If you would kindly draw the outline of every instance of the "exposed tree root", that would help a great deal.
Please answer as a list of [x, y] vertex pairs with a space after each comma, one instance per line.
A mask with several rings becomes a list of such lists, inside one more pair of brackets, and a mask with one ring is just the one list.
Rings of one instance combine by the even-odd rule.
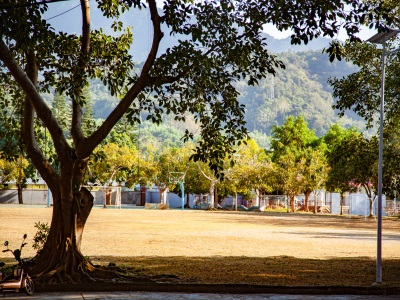
[[59, 284], [63, 283], [72, 284], [90, 283], [106, 281], [127, 280], [128, 278], [118, 273], [118, 271], [97, 266], [93, 266], [82, 254], [80, 250], [82, 235], [84, 227], [93, 205], [93, 197], [87, 189], [83, 187], [74, 191], [73, 201], [63, 201], [63, 197], [54, 202], [51, 228], [46, 242], [42, 250], [35, 258], [36, 263], [29, 267], [29, 273], [36, 282], [46, 284]]
[[100, 267], [95, 267], [90, 263], [86, 261], [85, 263], [81, 263], [78, 268], [74, 269], [64, 268], [60, 266], [47, 271], [43, 271], [40, 273], [36, 273], [34, 268], [30, 269], [30, 273], [32, 274], [32, 277], [36, 282], [49, 284], [70, 283], [70, 284], [87, 283], [92, 283], [100, 281], [106, 281], [126, 278], [113, 270], [104, 269]]

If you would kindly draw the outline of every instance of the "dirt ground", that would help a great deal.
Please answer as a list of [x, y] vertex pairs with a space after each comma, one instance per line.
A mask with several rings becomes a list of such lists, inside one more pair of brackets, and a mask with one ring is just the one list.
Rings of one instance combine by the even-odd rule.
[[[375, 282], [377, 242], [376, 233], [376, 219], [342, 216], [302, 214], [184, 210], [159, 210], [100, 208], [94, 207], [85, 228], [81, 251], [96, 265], [106, 266], [110, 263], [115, 263], [117, 267], [126, 270], [127, 274], [154, 279], [159, 282], [253, 284], [283, 286], [370, 286]], [[33, 225], [37, 222], [50, 223], [52, 208], [36, 206], [0, 205], [0, 241], [8, 240], [13, 248], [19, 246], [23, 234], [28, 233], [28, 244], [22, 257], [35, 255], [35, 250], [31, 247], [36, 230]], [[382, 256], [383, 260], [383, 280], [384, 284], [400, 286], [400, 218], [383, 218]], [[9, 256], [1, 252], [0, 260], [10, 261]]]

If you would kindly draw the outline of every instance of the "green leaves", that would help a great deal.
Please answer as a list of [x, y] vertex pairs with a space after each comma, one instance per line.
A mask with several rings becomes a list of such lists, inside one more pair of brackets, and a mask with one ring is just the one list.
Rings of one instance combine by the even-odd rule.
[[323, 50], [324, 52], [328, 53], [329, 57], [329, 61], [332, 62], [336, 59], [340, 61], [341, 61], [342, 57], [342, 49], [340, 43], [336, 41], [332, 41], [334, 42], [331, 42], [329, 47], [328, 48]]
[[[369, 127], [372, 127], [376, 121], [375, 115], [380, 111], [380, 96], [382, 71], [381, 67], [381, 57], [382, 51], [377, 49], [375, 45], [364, 43], [359, 43], [353, 44], [347, 43], [344, 47], [344, 52], [347, 58], [360, 67], [359, 71], [344, 78], [332, 78], [328, 81], [333, 87], [333, 96], [338, 99], [334, 106], [341, 114], [346, 110], [350, 109], [366, 120]], [[385, 85], [385, 123], [389, 124], [398, 117], [399, 110], [398, 102], [399, 98], [399, 75], [400, 63], [397, 58], [398, 54], [393, 57], [388, 57], [386, 64]], [[388, 43], [389, 50], [392, 45]]]
[[298, 157], [302, 155], [302, 151], [313, 144], [317, 142], [317, 137], [314, 132], [309, 129], [308, 126], [303, 117], [300, 116], [296, 118], [290, 115], [282, 126], [273, 126], [272, 132], [271, 147], [274, 152], [273, 159], [274, 160], [290, 152], [294, 154]]
[[124, 33], [117, 37], [111, 37], [104, 34], [101, 30], [92, 32], [91, 45], [91, 58], [88, 68], [88, 75], [92, 78], [99, 78], [109, 89], [112, 95], [121, 95], [134, 66], [131, 55], [128, 52], [133, 41], [131, 29], [128, 27]]
[[142, 9], [146, 8], [146, 5], [144, 1], [138, 0], [97, 0], [97, 4], [98, 6], [106, 17], [111, 18], [115, 18], [128, 11], [131, 7], [135, 8]]

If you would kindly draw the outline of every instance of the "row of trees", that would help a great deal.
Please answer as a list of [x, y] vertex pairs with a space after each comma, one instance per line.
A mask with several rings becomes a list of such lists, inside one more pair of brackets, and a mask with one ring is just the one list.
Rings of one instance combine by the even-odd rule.
[[[278, 192], [287, 196], [290, 200], [290, 210], [295, 211], [295, 196], [301, 193], [305, 195], [304, 210], [309, 210], [309, 196], [313, 193], [315, 199], [321, 189], [339, 193], [343, 204], [345, 194], [362, 190], [367, 194], [370, 205], [370, 216], [373, 216], [373, 207], [377, 194], [378, 141], [375, 137], [367, 138], [353, 127], [346, 129], [337, 124], [332, 125], [326, 135], [318, 137], [303, 118], [290, 116], [282, 126], [274, 126], [272, 131], [271, 146], [269, 150], [259, 147], [253, 139], [235, 148], [234, 163], [227, 158], [223, 163], [223, 181], [215, 175], [206, 163], [190, 160], [195, 145], [187, 142], [184, 147], [165, 147], [161, 149], [148, 144], [141, 151], [112, 143], [106, 144], [96, 150], [88, 166], [91, 182], [97, 179], [100, 185], [110, 184], [112, 181], [125, 182], [128, 187], [138, 183], [145, 185], [149, 183], [154, 184], [160, 189], [160, 198], [164, 199], [163, 194], [166, 190], [173, 190], [178, 187], [173, 175], [176, 171], [185, 175], [185, 193], [209, 193], [211, 197], [211, 204], [216, 207], [219, 201], [213, 197], [217, 188], [219, 197], [241, 195], [249, 198], [254, 191], [258, 196]], [[390, 196], [396, 188], [395, 184], [396, 172], [400, 162], [391, 155], [397, 149], [397, 144], [388, 144], [385, 149], [384, 192]]]
[[[370, 216], [374, 215], [372, 207], [376, 198], [377, 180], [377, 138], [366, 138], [354, 128], [345, 129], [338, 124], [332, 125], [326, 135], [319, 137], [311, 130], [303, 117], [289, 117], [282, 126], [274, 126], [272, 131], [271, 146], [269, 150], [262, 148], [252, 139], [235, 148], [234, 165], [227, 158], [223, 164], [223, 181], [215, 175], [206, 163], [190, 160], [194, 147], [194, 143], [187, 143], [182, 147], [165, 146], [160, 148], [150, 142], [142, 144], [139, 151], [136, 144], [137, 129], [124, 122], [120, 122], [105, 141], [96, 148], [88, 163], [83, 184], [93, 184], [105, 186], [117, 183], [132, 187], [137, 184], [144, 186], [151, 184], [156, 185], [160, 191], [160, 203], [165, 198], [164, 193], [168, 190], [175, 190], [179, 188], [174, 173], [184, 174], [186, 194], [210, 193], [211, 197], [211, 206], [217, 206], [218, 202], [214, 197], [216, 188], [220, 197], [239, 194], [249, 199], [254, 191], [259, 196], [278, 192], [285, 194], [290, 200], [290, 210], [295, 211], [295, 196], [301, 193], [305, 195], [304, 210], [309, 211], [309, 196], [314, 192], [314, 199], [322, 188], [340, 193], [343, 205], [345, 193], [358, 191], [361, 187], [366, 192], [370, 201]], [[0, 168], [3, 182], [14, 180], [22, 192], [22, 185], [28, 176], [32, 176], [34, 168], [22, 154], [14, 157], [4, 156], [0, 154]], [[392, 158], [385, 164], [391, 168], [385, 168], [385, 192], [392, 193], [397, 160]], [[53, 103], [53, 110], [59, 112], [59, 122], [71, 123], [64, 113], [60, 113], [63, 102], [59, 99]], [[54, 155], [54, 150], [50, 146], [47, 151], [50, 156]], [[396, 151], [389, 144], [386, 151]], [[96, 124], [93, 119], [90, 124]]]

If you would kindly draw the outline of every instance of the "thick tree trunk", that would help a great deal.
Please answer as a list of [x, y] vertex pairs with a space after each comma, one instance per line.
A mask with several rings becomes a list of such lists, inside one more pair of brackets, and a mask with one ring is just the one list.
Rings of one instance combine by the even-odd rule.
[[80, 161], [77, 159], [74, 164], [69, 166], [69, 170], [65, 171], [65, 166], [57, 186], [49, 186], [52, 192], [53, 200], [53, 212], [49, 235], [43, 248], [36, 258], [36, 264], [31, 267], [30, 273], [37, 279], [46, 283], [59, 282], [67, 282], [74, 283], [91, 282], [95, 280], [94, 278], [105, 278], [105, 273], [94, 268], [81, 253], [81, 244], [84, 227], [93, 206], [93, 196], [88, 190], [80, 185], [86, 164], [86, 161]]
[[215, 185], [215, 181], [211, 180], [210, 183], [209, 189], [210, 197], [210, 208], [214, 208], [215, 202], [215, 187], [216, 189]]
[[340, 200], [341, 198], [340, 203], [340, 215], [343, 215], [344, 197], [344, 193], [341, 193], [340, 196]]
[[374, 201], [376, 199], [369, 198], [369, 208], [370, 212], [369, 217], [374, 217], [373, 207]]
[[309, 197], [311, 193], [312, 192], [307, 191], [309, 192], [305, 192], [304, 195], [305, 195], [304, 210], [307, 212], [309, 212]]
[[167, 187], [159, 187], [159, 198], [160, 204], [168, 204], [164, 202], [167, 202], [163, 200], [165, 199], [164, 195], [167, 189]]
[[290, 195], [290, 203], [291, 211], [294, 212], [296, 211], [295, 204], [295, 197], [294, 195]]
[[184, 208], [190, 208], [190, 194], [188, 193], [186, 193], [186, 200], [187, 198]]
[[18, 201], [19, 204], [23, 204], [23, 192], [22, 194], [23, 188], [21, 183], [17, 183], [17, 187]]
[[48, 282], [82, 282], [87, 281], [92, 277], [87, 273], [95, 270], [80, 252], [82, 237], [84, 227], [93, 205], [93, 197], [89, 191], [85, 188], [81, 188], [80, 191], [74, 193], [71, 200], [65, 195], [53, 195], [54, 202], [53, 209], [53, 213], [50, 232], [46, 243], [43, 249], [37, 257], [36, 263], [31, 272], [37, 277]]
[[[75, 99], [80, 99], [81, 91], [86, 81], [87, 69], [90, 58], [90, 12], [89, 1], [81, 0], [82, 20], [82, 31], [81, 46], [76, 58], [77, 64], [71, 67], [71, 77], [73, 81], [69, 87], [73, 88], [72, 116], [71, 133], [74, 147], [70, 146], [57, 120], [40, 94], [37, 88], [39, 69], [44, 70], [36, 58], [37, 48], [31, 48], [34, 43], [15, 49], [25, 51], [25, 55], [22, 59], [25, 70], [23, 70], [4, 41], [0, 38], [0, 59], [8, 69], [26, 95], [23, 107], [22, 122], [22, 135], [26, 152], [34, 165], [50, 188], [53, 198], [53, 212], [50, 231], [46, 242], [42, 250], [36, 258], [36, 264], [30, 268], [30, 273], [37, 279], [47, 282], [79, 282], [90, 281], [94, 278], [89, 273], [96, 271], [95, 277], [99, 272], [82, 255], [80, 249], [83, 230], [93, 204], [93, 197], [87, 189], [81, 188], [82, 178], [87, 164], [87, 160], [93, 151], [106, 137], [119, 120], [128, 109], [134, 100], [150, 83], [151, 77], [149, 73], [157, 56], [158, 47], [163, 35], [161, 28], [162, 20], [158, 14], [155, 1], [148, 1], [154, 31], [152, 46], [139, 78], [131, 87], [100, 127], [88, 137], [84, 136], [82, 129], [82, 105]], [[53, 167], [43, 154], [36, 140], [35, 127], [35, 118], [40, 119], [51, 135], [61, 168], [61, 173]]]

